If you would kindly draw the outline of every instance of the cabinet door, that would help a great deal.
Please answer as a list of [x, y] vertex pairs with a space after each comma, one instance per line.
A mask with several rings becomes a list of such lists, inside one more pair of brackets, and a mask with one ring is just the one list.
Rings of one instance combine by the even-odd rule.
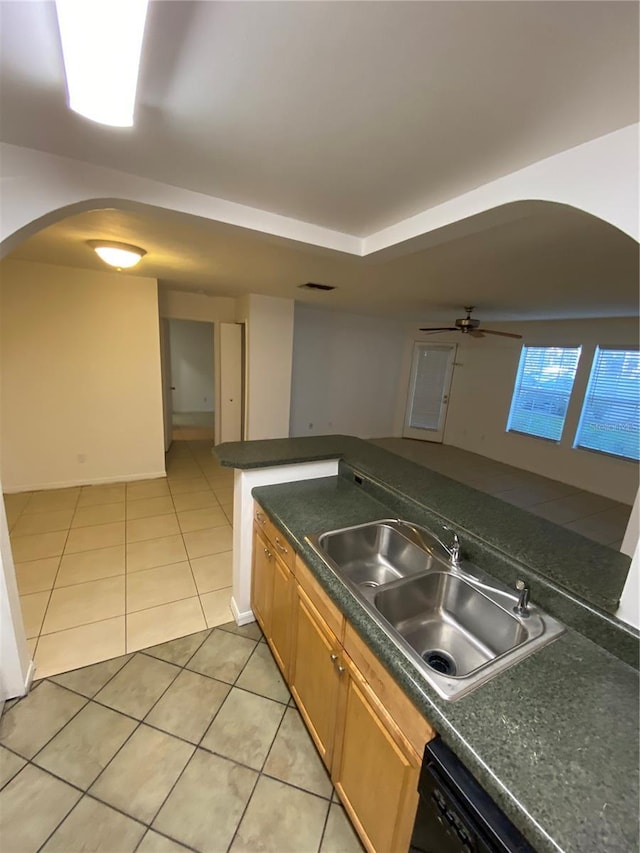
[[404, 853], [408, 850], [418, 801], [417, 787], [421, 761], [345, 652], [342, 661], [344, 668], [332, 779], [343, 803], [367, 848], [378, 853]]
[[338, 667], [340, 647], [335, 636], [303, 590], [297, 585], [294, 603], [294, 633], [290, 673], [290, 688], [301, 714], [325, 764], [330, 767], [333, 749], [340, 677]]
[[292, 616], [295, 588], [294, 576], [289, 569], [277, 556], [273, 562], [273, 588], [269, 643], [276, 661], [286, 680], [289, 680], [289, 671], [292, 625]]
[[252, 609], [265, 635], [269, 636], [271, 628], [271, 621], [273, 594], [274, 565], [275, 559], [266, 541], [260, 534], [257, 528], [254, 528], [252, 571], [252, 588], [251, 601]]

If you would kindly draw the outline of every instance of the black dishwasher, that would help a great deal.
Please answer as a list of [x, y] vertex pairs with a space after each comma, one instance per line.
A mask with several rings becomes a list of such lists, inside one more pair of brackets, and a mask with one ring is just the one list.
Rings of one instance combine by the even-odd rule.
[[410, 853], [534, 853], [533, 849], [459, 760], [440, 738], [436, 738], [426, 745], [418, 789], [420, 797], [410, 849]]

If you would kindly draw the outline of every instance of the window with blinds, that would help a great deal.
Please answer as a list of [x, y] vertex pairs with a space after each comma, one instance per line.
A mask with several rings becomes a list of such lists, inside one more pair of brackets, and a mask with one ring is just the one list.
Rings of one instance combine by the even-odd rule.
[[598, 347], [595, 354], [588, 386], [576, 435], [574, 446], [635, 460], [640, 461], [640, 353], [635, 350], [606, 349]]
[[581, 348], [541, 347], [530, 347], [524, 346], [521, 354], [507, 426], [507, 431], [518, 432], [559, 442], [561, 437], [580, 355]]

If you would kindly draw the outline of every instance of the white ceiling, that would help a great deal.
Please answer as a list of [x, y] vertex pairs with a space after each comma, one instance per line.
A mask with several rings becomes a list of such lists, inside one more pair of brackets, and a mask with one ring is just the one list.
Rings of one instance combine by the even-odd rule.
[[[548, 156], [638, 121], [638, 3], [626, 2], [204, 2], [154, 0], [149, 12], [134, 129], [109, 129], [85, 120], [66, 109], [63, 71], [53, 2], [0, 2], [1, 140], [79, 159], [362, 236]], [[55, 225], [26, 241], [12, 256], [100, 268], [82, 240], [103, 236], [143, 245], [149, 252], [138, 273], [157, 276], [165, 285], [228, 295], [261, 291], [374, 313], [393, 313], [425, 319], [470, 301], [486, 308], [489, 319], [624, 315], [637, 311], [637, 244], [610, 227], [579, 213], [548, 205], [529, 216], [432, 249], [390, 260], [354, 258], [189, 217], [150, 210], [89, 212]], [[295, 285], [308, 280], [326, 281], [340, 288], [331, 295], [302, 294]]]

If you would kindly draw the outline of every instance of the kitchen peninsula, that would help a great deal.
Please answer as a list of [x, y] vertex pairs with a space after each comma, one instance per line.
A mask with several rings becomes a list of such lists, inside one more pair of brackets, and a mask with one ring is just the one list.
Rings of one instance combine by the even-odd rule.
[[[260, 486], [254, 489], [254, 496], [355, 630], [426, 719], [465, 764], [538, 851], [625, 852], [638, 847], [638, 727], [637, 632], [610, 616], [626, 576], [629, 559], [529, 514], [350, 436], [331, 437], [222, 444], [214, 450], [223, 464], [236, 468], [236, 491], [243, 475], [260, 470], [290, 469], [322, 460], [340, 460], [335, 475]], [[398, 653], [354, 597], [312, 549], [304, 537], [320, 531], [399, 515], [435, 529], [444, 522], [457, 530], [464, 550], [485, 571], [508, 584], [523, 576], [531, 588], [533, 600], [567, 625], [566, 634], [454, 704], [440, 699], [410, 663]]]

